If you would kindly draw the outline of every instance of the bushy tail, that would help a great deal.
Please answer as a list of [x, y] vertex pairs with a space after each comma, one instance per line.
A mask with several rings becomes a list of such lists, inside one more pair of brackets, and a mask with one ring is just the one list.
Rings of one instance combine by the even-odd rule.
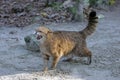
[[82, 34], [86, 37], [90, 35], [95, 31], [98, 21], [98, 16], [97, 18], [96, 13], [97, 12], [93, 11], [91, 13], [90, 11], [89, 17], [88, 24], [86, 28], [81, 31]]

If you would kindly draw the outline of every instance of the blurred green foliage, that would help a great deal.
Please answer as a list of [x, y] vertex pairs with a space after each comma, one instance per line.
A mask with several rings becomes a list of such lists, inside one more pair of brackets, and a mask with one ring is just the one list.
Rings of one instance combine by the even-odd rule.
[[61, 8], [59, 7], [63, 4], [60, 2], [50, 2], [52, 3], [47, 2], [45, 7], [51, 7], [55, 9], [56, 10], [60, 10]]
[[50, 6], [57, 10], [60, 10], [60, 6], [63, 4], [59, 2], [52, 2], [54, 3], [50, 4]]
[[99, 4], [112, 5], [114, 5], [116, 1], [114, 0], [89, 0], [90, 5], [93, 6], [97, 6]]
[[109, 5], [111, 5], [115, 4], [115, 0], [109, 0]]
[[78, 14], [77, 13], [77, 7], [70, 7], [69, 6], [68, 11], [74, 15]]
[[89, 2], [91, 6], [96, 5], [96, 4], [98, 0], [89, 0]]

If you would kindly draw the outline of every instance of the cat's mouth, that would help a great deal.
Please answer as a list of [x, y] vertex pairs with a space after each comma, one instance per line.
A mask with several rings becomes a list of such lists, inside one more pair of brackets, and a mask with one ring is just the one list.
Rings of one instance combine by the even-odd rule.
[[37, 35], [37, 40], [39, 40], [44, 36], [41, 35]]

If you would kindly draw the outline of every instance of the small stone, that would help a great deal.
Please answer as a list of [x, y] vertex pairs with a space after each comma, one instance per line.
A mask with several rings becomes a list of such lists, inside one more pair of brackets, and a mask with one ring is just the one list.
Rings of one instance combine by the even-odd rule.
[[39, 51], [40, 50], [39, 47], [39, 42], [36, 37], [36, 34], [31, 34], [29, 35], [25, 37], [24, 36], [24, 40], [26, 44], [27, 49], [33, 51]]
[[102, 14], [100, 14], [99, 13], [98, 18], [101, 18], [99, 19], [106, 17]]
[[10, 31], [9, 34], [13, 34], [17, 33], [17, 31]]

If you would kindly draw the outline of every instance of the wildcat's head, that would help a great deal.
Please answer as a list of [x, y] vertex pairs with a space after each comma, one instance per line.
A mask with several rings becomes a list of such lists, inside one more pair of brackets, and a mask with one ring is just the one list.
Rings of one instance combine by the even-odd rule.
[[42, 26], [40, 26], [40, 27], [36, 29], [37, 34], [37, 38], [38, 40], [44, 37], [46, 37], [47, 34], [51, 32], [52, 32], [49, 28]]

